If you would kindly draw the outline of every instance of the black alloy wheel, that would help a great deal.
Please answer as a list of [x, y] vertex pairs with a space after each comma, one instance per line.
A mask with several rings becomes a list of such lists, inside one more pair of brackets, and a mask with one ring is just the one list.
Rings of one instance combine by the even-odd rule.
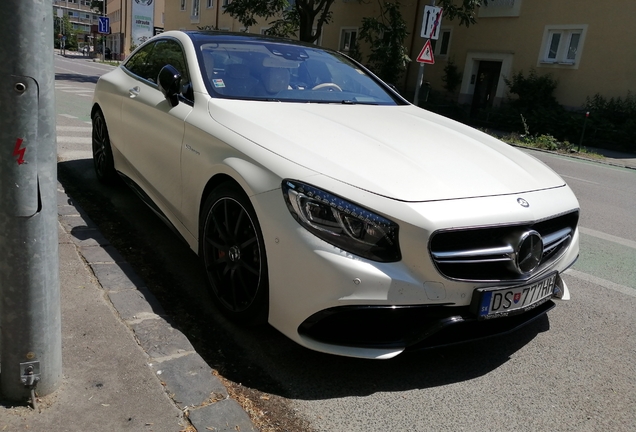
[[237, 323], [254, 325], [267, 323], [268, 307], [268, 280], [267, 261], [262, 233], [254, 210], [249, 200], [241, 190], [232, 183], [225, 183], [216, 189], [207, 199], [202, 214], [201, 251], [208, 279], [216, 301], [226, 316]]
[[118, 180], [118, 176], [114, 167], [114, 162], [112, 150], [110, 143], [109, 136], [105, 120], [102, 112], [98, 110], [93, 116], [92, 121], [92, 147], [94, 167], [97, 179], [103, 184], [112, 185]]

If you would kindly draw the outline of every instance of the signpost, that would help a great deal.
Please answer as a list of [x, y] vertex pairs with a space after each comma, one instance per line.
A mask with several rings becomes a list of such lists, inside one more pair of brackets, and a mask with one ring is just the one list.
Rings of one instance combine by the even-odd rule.
[[421, 37], [434, 40], [438, 39], [440, 31], [440, 26], [443, 10], [443, 8], [432, 6], [425, 6], [425, 10], [423, 16], [423, 21], [421, 33]]
[[443, 8], [434, 6], [434, 0], [431, 0], [431, 5], [425, 6], [423, 17], [421, 33], [421, 37], [427, 39], [422, 50], [417, 58], [417, 60], [420, 64], [413, 103], [417, 106], [419, 103], [419, 95], [424, 75], [424, 68], [425, 64], [434, 64], [434, 59], [432, 46], [430, 41], [438, 39], [440, 32]]
[[[98, 33], [103, 35], [110, 34], [110, 31], [109, 18], [105, 16], [102, 16], [98, 17]], [[105, 47], [105, 39], [102, 35], [102, 61], [105, 61], [105, 54], [106, 56]]]
[[41, 397], [56, 390], [62, 378], [61, 321], [58, 247], [56, 127], [53, 55], [53, 38], [54, 18], [51, 0], [41, 1], [5, 0], [0, 18], [0, 38], [3, 42], [3, 48], [0, 52], [0, 362], [0, 393], [4, 400], [23, 401], [30, 396], [35, 409], [36, 403], [35, 390]]
[[417, 61], [424, 64], [434, 64], [434, 59], [432, 47], [430, 40], [431, 39], [428, 39], [425, 44], [422, 50], [417, 58]]

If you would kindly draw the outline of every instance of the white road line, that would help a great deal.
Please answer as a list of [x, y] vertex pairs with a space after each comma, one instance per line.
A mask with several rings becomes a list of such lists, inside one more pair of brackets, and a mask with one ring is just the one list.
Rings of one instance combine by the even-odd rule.
[[600, 183], [595, 182], [583, 179], [566, 175], [560, 174], [561, 177], [571, 179], [589, 184], [600, 185]]
[[569, 269], [564, 272], [566, 274], [591, 283], [622, 293], [631, 296], [636, 297], [636, 289], [635, 289], [622, 285], [582, 272], [573, 269]]
[[93, 93], [93, 90], [89, 89], [71, 88], [67, 89], [63, 89], [62, 91], [66, 93]]
[[67, 132], [91, 132], [92, 128], [91, 127], [87, 127], [65, 126], [56, 126], [56, 131]]
[[636, 241], [634, 241], [615, 236], [598, 231], [591, 229], [579, 226], [579, 231], [584, 234], [612, 242], [635, 249], [636, 249]]
[[58, 154], [58, 160], [75, 160], [88, 159], [92, 159], [93, 156], [92, 151], [70, 150], [66, 151], [60, 152]]
[[76, 144], [90, 144], [93, 142], [92, 141], [91, 137], [66, 136], [58, 136], [57, 138], [57, 142], [59, 143]]
[[66, 114], [59, 114], [59, 115], [67, 118], [76, 119], [79, 117], [75, 116], [74, 116]]

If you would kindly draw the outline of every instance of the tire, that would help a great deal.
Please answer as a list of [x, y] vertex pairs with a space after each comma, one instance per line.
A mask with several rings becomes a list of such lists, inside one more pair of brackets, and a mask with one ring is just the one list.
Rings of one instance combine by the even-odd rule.
[[268, 273], [266, 253], [262, 233], [254, 210], [247, 196], [234, 183], [224, 183], [215, 189], [206, 200], [201, 215], [200, 246], [201, 254], [213, 296], [220, 309], [230, 320], [243, 325], [259, 325], [267, 322], [269, 301]]
[[94, 169], [98, 180], [102, 183], [108, 185], [114, 185], [118, 180], [118, 176], [114, 166], [114, 160], [108, 132], [105, 120], [102, 112], [98, 110], [93, 116], [92, 121], [92, 146]]

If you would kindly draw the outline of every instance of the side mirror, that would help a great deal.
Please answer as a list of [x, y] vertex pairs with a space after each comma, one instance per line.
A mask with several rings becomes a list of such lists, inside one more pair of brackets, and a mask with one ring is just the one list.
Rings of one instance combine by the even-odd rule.
[[176, 106], [179, 103], [178, 96], [180, 92], [181, 82], [181, 76], [178, 70], [171, 65], [165, 65], [160, 71], [157, 78], [158, 85], [165, 98], [169, 101], [172, 107]]

